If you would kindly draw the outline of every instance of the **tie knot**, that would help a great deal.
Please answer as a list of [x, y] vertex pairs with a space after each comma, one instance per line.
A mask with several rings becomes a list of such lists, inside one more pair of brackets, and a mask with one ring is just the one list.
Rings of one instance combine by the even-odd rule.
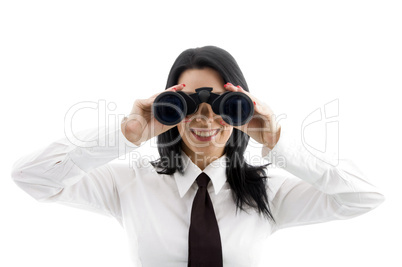
[[207, 187], [208, 183], [209, 183], [210, 179], [208, 175], [206, 173], [202, 172], [197, 178], [196, 181], [199, 187]]

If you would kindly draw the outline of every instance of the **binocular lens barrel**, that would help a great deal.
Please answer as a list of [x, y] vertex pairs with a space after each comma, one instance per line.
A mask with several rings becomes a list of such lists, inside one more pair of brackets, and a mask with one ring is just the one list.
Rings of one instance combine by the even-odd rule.
[[224, 102], [221, 113], [223, 116], [227, 116], [229, 121], [228, 123], [232, 125], [241, 125], [245, 124], [248, 120], [249, 116], [253, 114], [253, 110], [250, 109], [254, 106], [250, 106], [250, 102], [245, 98], [243, 96], [237, 95], [232, 95], [223, 100]]
[[245, 124], [251, 119], [254, 113], [254, 106], [252, 101], [246, 94], [238, 92], [227, 92], [223, 94], [215, 94], [211, 92], [213, 88], [204, 87], [202, 88], [196, 89], [196, 93], [188, 95], [183, 92], [163, 92], [155, 98], [153, 105], [153, 112], [156, 119], [161, 123], [165, 125], [174, 125], [180, 123], [187, 115], [191, 115], [198, 109], [198, 105], [204, 102], [209, 104], [215, 114], [220, 115], [225, 122], [231, 125], [237, 126]]
[[184, 119], [186, 115], [186, 105], [184, 99], [178, 94], [168, 94], [164, 93], [158, 100], [156, 104], [154, 101], [153, 107], [154, 111], [154, 115], [162, 124], [169, 125], [174, 125], [178, 123]]

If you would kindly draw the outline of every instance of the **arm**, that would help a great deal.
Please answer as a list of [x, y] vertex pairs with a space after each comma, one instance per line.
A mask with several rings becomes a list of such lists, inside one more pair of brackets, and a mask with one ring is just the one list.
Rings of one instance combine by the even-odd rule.
[[42, 202], [58, 202], [98, 212], [107, 215], [113, 215], [122, 225], [121, 216], [121, 210], [119, 196], [119, 183], [123, 179], [133, 179], [136, 174], [128, 169], [109, 162], [139, 147], [144, 142], [176, 126], [177, 125], [163, 125], [152, 116], [152, 108], [153, 102], [157, 96], [167, 90], [172, 91], [182, 90], [185, 85], [181, 84], [172, 87], [156, 94], [147, 99], [137, 99], [134, 103], [130, 115], [124, 118], [118, 130], [104, 132], [98, 137], [98, 129], [80, 132], [73, 145], [67, 138], [62, 139], [51, 144], [47, 147], [32, 154], [22, 158], [13, 165], [12, 176], [15, 183], [35, 199]]
[[[14, 182], [23, 190], [40, 202], [57, 202], [89, 210], [116, 218], [121, 223], [121, 213], [118, 192], [116, 186], [115, 176], [117, 164], [108, 163], [138, 147], [129, 142], [124, 136], [120, 130], [110, 131], [106, 136], [101, 135], [98, 139], [98, 128], [78, 133], [77, 140], [101, 140], [106, 137], [106, 144], [114, 144], [109, 146], [96, 144], [89, 146], [89, 142], [76, 142], [72, 143], [65, 137], [36, 152], [21, 158], [13, 165], [12, 176]], [[121, 171], [129, 168], [121, 168]]]
[[[249, 96], [254, 103], [254, 117], [246, 124], [234, 127], [244, 132], [263, 145], [262, 156], [280, 168], [268, 168], [268, 176], [273, 177], [269, 179], [267, 193], [271, 204], [271, 210], [277, 223], [273, 230], [292, 226], [323, 222], [338, 219], [347, 219], [360, 215], [373, 209], [384, 201], [384, 197], [375, 186], [368, 182], [366, 178], [350, 160], [342, 159], [338, 162], [328, 158], [318, 158], [312, 154], [298, 141], [289, 137], [286, 129], [282, 130], [272, 109], [265, 103], [252, 95], [241, 87], [226, 83], [225, 88], [230, 91], [241, 92]], [[279, 164], [275, 164], [277, 160]]]
[[276, 168], [268, 168], [268, 176], [270, 176], [268, 194], [271, 200], [274, 218], [278, 221], [274, 231], [287, 227], [351, 218], [366, 213], [381, 204], [385, 198], [374, 185], [370, 183], [364, 175], [351, 160], [341, 159], [337, 162], [329, 158], [319, 158], [312, 154], [297, 140], [290, 137], [285, 127], [281, 133], [279, 141], [272, 150], [264, 146], [262, 152], [262, 156], [272, 162], [277, 160]]

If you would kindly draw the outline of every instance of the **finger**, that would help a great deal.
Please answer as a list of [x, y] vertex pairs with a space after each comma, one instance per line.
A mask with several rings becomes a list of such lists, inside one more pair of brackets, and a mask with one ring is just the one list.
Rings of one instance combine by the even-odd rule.
[[178, 84], [176, 85], [171, 87], [166, 90], [173, 91], [179, 91], [183, 89], [185, 89], [183, 88], [187, 85], [183, 84]]
[[159, 92], [153, 95], [148, 99], [150, 99], [154, 100], [158, 95], [164, 93], [166, 91], [174, 91], [172, 92], [182, 90], [185, 86], [185, 84], [179, 84], [174, 86], [173, 86], [161, 92]]
[[240, 85], [234, 86], [234, 85], [230, 83], [226, 83], [228, 84], [224, 85], [225, 89], [229, 90], [230, 91], [237, 92], [241, 92], [247, 95], [253, 102], [255, 106], [260, 104], [260, 102], [252, 95], [247, 91], [243, 89]]
[[227, 82], [224, 86], [224, 88], [229, 91], [237, 92], [239, 88], [236, 87], [232, 84], [228, 82], [228, 84]]
[[[239, 85], [236, 86], [238, 92], [241, 92], [247, 95], [254, 100], [254, 98], [249, 92], [245, 90]], [[232, 85], [233, 87], [235, 86], [233, 85]]]
[[250, 97], [250, 98], [252, 97], [250, 93], [249, 92], [245, 90], [239, 85], [236, 86], [230, 83], [228, 83], [224, 85], [225, 89], [229, 90], [230, 91], [236, 92], [240, 92], [244, 93]]

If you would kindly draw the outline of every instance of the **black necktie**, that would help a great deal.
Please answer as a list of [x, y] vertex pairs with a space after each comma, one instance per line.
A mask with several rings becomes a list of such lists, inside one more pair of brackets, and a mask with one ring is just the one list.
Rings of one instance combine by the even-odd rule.
[[197, 183], [199, 187], [193, 202], [191, 214], [191, 221], [189, 233], [189, 252], [188, 267], [221, 267], [223, 266], [221, 242], [219, 230], [212, 203], [206, 187], [211, 179], [203, 171], [197, 178]]

